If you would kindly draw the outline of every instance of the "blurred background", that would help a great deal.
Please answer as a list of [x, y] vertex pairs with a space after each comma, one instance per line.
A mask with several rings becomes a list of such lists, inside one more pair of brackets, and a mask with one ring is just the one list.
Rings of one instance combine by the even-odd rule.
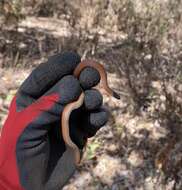
[[182, 184], [182, 57], [182, 0], [176, 0], [101, 0], [77, 0], [71, 1], [61, 0], [0, 0], [0, 128], [7, 115], [10, 102], [17, 89], [35, 66], [47, 60], [48, 56], [67, 50], [76, 51], [83, 57], [96, 59], [105, 65], [109, 76], [109, 83], [121, 96], [121, 102], [107, 97], [104, 98], [105, 105], [111, 112], [111, 118], [107, 125], [97, 133], [95, 137], [89, 140], [82, 164], [63, 190], [174, 190], [182, 190]]

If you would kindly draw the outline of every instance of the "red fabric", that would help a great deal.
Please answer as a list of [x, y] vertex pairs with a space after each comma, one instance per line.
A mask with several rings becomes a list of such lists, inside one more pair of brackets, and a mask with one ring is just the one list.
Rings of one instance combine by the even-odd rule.
[[1, 132], [0, 141], [0, 190], [23, 190], [23, 188], [20, 183], [18, 171], [16, 161], [16, 144], [19, 137], [27, 125], [37, 118], [42, 112], [51, 108], [58, 99], [59, 98], [57, 94], [53, 94], [51, 95], [42, 97], [42, 98], [34, 103], [30, 106], [19, 112], [16, 111], [16, 96], [13, 100], [10, 107], [9, 115], [5, 123]]

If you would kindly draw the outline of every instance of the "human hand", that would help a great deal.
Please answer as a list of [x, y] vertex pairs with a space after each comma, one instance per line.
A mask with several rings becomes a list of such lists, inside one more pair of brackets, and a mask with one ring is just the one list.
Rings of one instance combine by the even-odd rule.
[[99, 82], [100, 78], [99, 73], [95, 70], [91, 68], [84, 69], [80, 75], [79, 80], [72, 75], [75, 68], [80, 61], [79, 55], [68, 52], [50, 57], [47, 62], [38, 66], [22, 84], [11, 104], [8, 117], [4, 125], [0, 139], [0, 189], [27, 190], [55, 190], [59, 189], [64, 185], [75, 170], [75, 166], [73, 153], [67, 150], [60, 131], [60, 115], [67, 104], [77, 99], [84, 89], [85, 97], [83, 106], [78, 109], [73, 111], [70, 117], [70, 136], [74, 143], [81, 149], [83, 148], [87, 139], [95, 134], [108, 120], [108, 112], [102, 108], [102, 95], [96, 90], [90, 89]]

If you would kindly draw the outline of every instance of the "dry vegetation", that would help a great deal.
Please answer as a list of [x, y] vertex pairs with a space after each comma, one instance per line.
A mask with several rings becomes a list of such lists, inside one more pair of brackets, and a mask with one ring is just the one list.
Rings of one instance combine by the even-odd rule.
[[110, 82], [122, 96], [121, 103], [105, 98], [105, 104], [111, 110], [112, 118], [108, 125], [97, 134], [90, 142], [85, 154], [83, 164], [64, 189], [68, 190], [79, 189], [110, 189], [114, 190], [127, 189], [141, 189], [182, 190], [182, 65], [182, 0], [134, 0], [77, 0], [73, 1], [43, 0], [1, 0], [0, 5], [0, 85], [0, 115], [1, 123], [7, 112], [7, 108], [12, 96], [31, 68], [43, 61], [52, 54], [65, 50], [71, 50], [79, 52], [84, 57], [91, 57], [104, 63], [109, 73]]

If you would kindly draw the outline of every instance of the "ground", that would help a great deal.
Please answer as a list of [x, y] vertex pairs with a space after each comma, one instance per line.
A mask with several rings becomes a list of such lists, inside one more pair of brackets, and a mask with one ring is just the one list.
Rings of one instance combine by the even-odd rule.
[[[67, 185], [62, 189], [67, 190], [79, 190], [83, 189], [94, 190], [98, 189], [99, 190], [117, 190], [122, 189], [153, 190], [180, 189], [182, 186], [180, 179], [181, 179], [181, 172], [179, 167], [173, 175], [167, 173], [163, 173], [155, 164], [156, 156], [160, 151], [168, 142], [160, 140], [165, 138], [169, 131], [160, 125], [156, 119], [156, 121], [148, 119], [143, 116], [133, 116], [124, 112], [125, 105], [123, 101], [119, 101], [112, 98], [105, 97], [104, 99], [105, 105], [110, 109], [112, 114], [115, 115], [114, 120], [111, 116], [109, 123], [98, 132], [95, 137], [89, 139], [85, 154], [78, 169]], [[11, 100], [17, 89], [21, 83], [28, 75], [31, 71], [31, 69], [1, 69], [0, 72], [1, 79], [0, 102], [0, 108], [1, 112], [0, 116], [1, 120], [1, 126], [8, 112], [8, 107]], [[177, 149], [178, 153], [179, 159], [182, 153], [181, 146], [179, 143], [174, 146], [173, 155]], [[117, 81], [116, 76], [112, 74], [109, 74], [109, 81]], [[121, 109], [118, 111], [114, 110], [116, 105]], [[112, 84], [113, 87], [117, 83]], [[168, 174], [171, 177], [167, 177]]]
[[[74, 175], [62, 190], [82, 190], [86, 189], [91, 190], [182, 190], [182, 142], [181, 138], [182, 132], [181, 125], [182, 127], [181, 115], [178, 114], [177, 107], [171, 108], [168, 115], [168, 103], [166, 96], [163, 92], [163, 84], [160, 80], [160, 77], [153, 79], [149, 79], [150, 90], [142, 101], [136, 103], [139, 107], [133, 105], [134, 100], [138, 100], [136, 96], [136, 87], [132, 92], [132, 88], [136, 85], [140, 87], [147, 84], [151, 68], [150, 61], [152, 59], [158, 63], [159, 59], [155, 59], [156, 54], [150, 54], [154, 51], [152, 44], [150, 51], [147, 48], [139, 46], [140, 42], [136, 41], [133, 48], [139, 48], [142, 52], [138, 52], [127, 46], [131, 43], [132, 39], [125, 43], [127, 36], [123, 31], [117, 31], [114, 26], [112, 29], [108, 24], [108, 28], [100, 27], [92, 28], [88, 31], [76, 29], [63, 19], [37, 17], [31, 16], [20, 22], [17, 31], [6, 30], [2, 35], [5, 39], [6, 43], [0, 44], [0, 50], [4, 51], [0, 56], [0, 127], [2, 126], [8, 113], [8, 108], [12, 98], [23, 81], [29, 74], [33, 68], [40, 63], [46, 61], [47, 57], [63, 50], [77, 50], [83, 57], [88, 57], [93, 58], [102, 62], [107, 70], [109, 83], [113, 89], [117, 90], [121, 96], [121, 100], [117, 100], [104, 96], [104, 105], [110, 110], [111, 116], [109, 122], [93, 138], [89, 139], [81, 164]], [[149, 72], [142, 77], [136, 78], [144, 71], [133, 67], [125, 71], [137, 71], [129, 78], [125, 77], [121, 65], [117, 65], [117, 62], [127, 62], [128, 60], [133, 63], [142, 63], [143, 60], [150, 64], [148, 69], [148, 64], [144, 65]], [[182, 88], [181, 83], [173, 84], [172, 79], [167, 81], [167, 87], [172, 94], [176, 93], [175, 89], [178, 88], [179, 96], [175, 95], [176, 102], [181, 106]], [[178, 65], [174, 67], [181, 72], [182, 59], [179, 54], [175, 61]], [[163, 56], [161, 64], [166, 65], [171, 61], [170, 54]], [[137, 54], [142, 56], [138, 58], [134, 59]], [[87, 19], [79, 21], [85, 23]], [[99, 33], [99, 38], [94, 34]], [[132, 56], [127, 52], [132, 51]], [[181, 81], [182, 75], [178, 75]], [[168, 116], [172, 122], [169, 123]], [[128, 88], [128, 82], [131, 89]], [[158, 70], [154, 70], [157, 74]]]

